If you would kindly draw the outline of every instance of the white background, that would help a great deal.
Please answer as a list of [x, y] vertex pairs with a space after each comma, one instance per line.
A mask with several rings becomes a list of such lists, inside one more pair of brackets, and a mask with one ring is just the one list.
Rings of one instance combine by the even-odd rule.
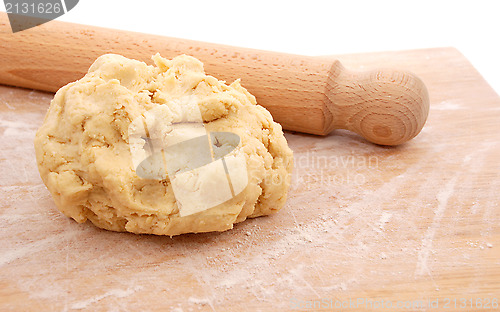
[[[313, 1], [259, 1], [218, 1], [214, 0], [196, 1], [169, 0], [165, 1], [81, 0], [76, 7], [58, 20], [211, 42], [254, 48], [309, 55], [326, 55], [452, 46], [458, 48], [472, 63], [500, 95], [500, 78], [498, 72], [500, 68], [500, 1], [402, 1]], [[0, 10], [6, 11], [2, 3]]]

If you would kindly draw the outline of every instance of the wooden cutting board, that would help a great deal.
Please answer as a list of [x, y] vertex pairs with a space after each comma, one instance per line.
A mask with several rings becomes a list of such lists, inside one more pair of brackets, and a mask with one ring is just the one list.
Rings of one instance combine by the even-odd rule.
[[344, 65], [352, 69], [383, 67], [407, 69], [419, 75], [428, 86], [431, 99], [430, 117], [422, 133], [405, 145], [390, 148], [373, 145], [352, 133], [337, 131], [326, 137], [291, 133], [285, 134], [295, 154], [295, 169], [289, 198], [286, 207], [275, 215], [246, 221], [228, 232], [184, 235], [173, 238], [110, 232], [98, 229], [90, 224], [77, 224], [59, 213], [38, 174], [32, 142], [36, 130], [42, 122], [52, 94], [4, 86], [0, 86], [0, 295], [0, 311], [56, 311], [79, 310], [102, 311], [282, 311], [315, 306], [315, 310], [341, 310], [339, 304], [354, 310], [383, 311], [381, 305], [414, 305], [409, 310], [438, 310], [429, 308], [419, 308], [418, 304], [438, 304], [440, 310], [452, 311], [493, 310], [500, 297], [500, 98], [461, 54], [453, 48], [434, 49], [339, 56]]

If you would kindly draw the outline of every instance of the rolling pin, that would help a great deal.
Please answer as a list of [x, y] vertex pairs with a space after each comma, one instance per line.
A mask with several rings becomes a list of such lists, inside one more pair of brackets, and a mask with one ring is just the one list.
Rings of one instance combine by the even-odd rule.
[[384, 145], [397, 145], [405, 142], [418, 134], [426, 121], [429, 109], [428, 92], [423, 82], [412, 73], [396, 70], [376, 70], [368, 72], [354, 72], [346, 70], [339, 61], [331, 58], [304, 56], [257, 50], [118, 30], [54, 21], [13, 34], [6, 13], [0, 12], [0, 83], [9, 85], [55, 92], [61, 87], [84, 76], [95, 59], [104, 53], [115, 53], [151, 64], [151, 56], [159, 52], [163, 57], [170, 58], [183, 54], [194, 56], [203, 62], [207, 73], [217, 78], [230, 82], [240, 78], [243, 86], [256, 97], [258, 103], [268, 109], [275, 120], [288, 130], [320, 135], [326, 135], [336, 128], [354, 131], [373, 143]]

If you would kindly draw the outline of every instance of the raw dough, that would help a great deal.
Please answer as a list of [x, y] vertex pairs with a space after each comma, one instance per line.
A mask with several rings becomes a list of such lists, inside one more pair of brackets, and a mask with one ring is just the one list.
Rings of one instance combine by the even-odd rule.
[[[153, 56], [154, 66], [113, 54], [107, 54], [98, 58], [83, 78], [60, 89], [52, 101], [43, 124], [36, 134], [35, 143], [36, 156], [41, 177], [53, 197], [58, 208], [66, 215], [81, 223], [89, 220], [97, 226], [108, 230], [170, 235], [194, 232], [225, 231], [247, 218], [271, 214], [284, 206], [290, 181], [293, 158], [280, 125], [274, 122], [269, 112], [257, 104], [255, 98], [236, 81], [229, 85], [205, 74], [202, 63], [193, 57], [182, 55], [168, 61], [158, 55]], [[178, 133], [170, 139], [178, 143], [204, 133], [224, 132], [237, 134], [241, 141], [230, 147], [224, 142], [216, 142], [224, 152], [225, 168], [214, 162], [200, 169], [191, 170], [188, 177], [161, 175], [155, 177], [141, 176], [137, 164], [137, 153], [131, 151], [131, 141], [148, 144], [140, 134], [141, 121], [162, 140], [167, 141], [170, 133]], [[220, 192], [207, 192], [212, 188], [223, 189], [223, 182], [229, 175], [233, 184], [233, 197], [212, 207], [209, 203], [219, 203], [225, 199], [216, 197]], [[192, 125], [189, 131], [171, 129], [184, 124]], [[178, 188], [185, 188], [174, 193], [172, 182], [175, 177]], [[193, 210], [179, 211], [196, 201]], [[241, 168], [242, 159], [246, 170], [232, 170], [231, 166]], [[190, 195], [189, 190], [198, 190], [199, 194]], [[182, 206], [176, 197], [185, 199]]]

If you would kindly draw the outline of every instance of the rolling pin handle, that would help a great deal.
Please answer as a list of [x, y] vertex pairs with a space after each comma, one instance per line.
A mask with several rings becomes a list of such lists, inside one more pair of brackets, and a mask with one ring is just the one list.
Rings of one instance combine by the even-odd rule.
[[326, 98], [326, 108], [331, 114], [331, 122], [324, 132], [328, 133], [334, 129], [345, 129], [356, 132], [371, 142], [382, 145], [396, 145], [404, 143], [417, 135], [423, 127], [427, 118], [429, 110], [429, 95], [424, 83], [415, 75], [409, 72], [390, 70], [376, 70], [368, 72], [352, 72], [345, 69], [339, 61], [335, 61], [330, 69], [325, 92]]

